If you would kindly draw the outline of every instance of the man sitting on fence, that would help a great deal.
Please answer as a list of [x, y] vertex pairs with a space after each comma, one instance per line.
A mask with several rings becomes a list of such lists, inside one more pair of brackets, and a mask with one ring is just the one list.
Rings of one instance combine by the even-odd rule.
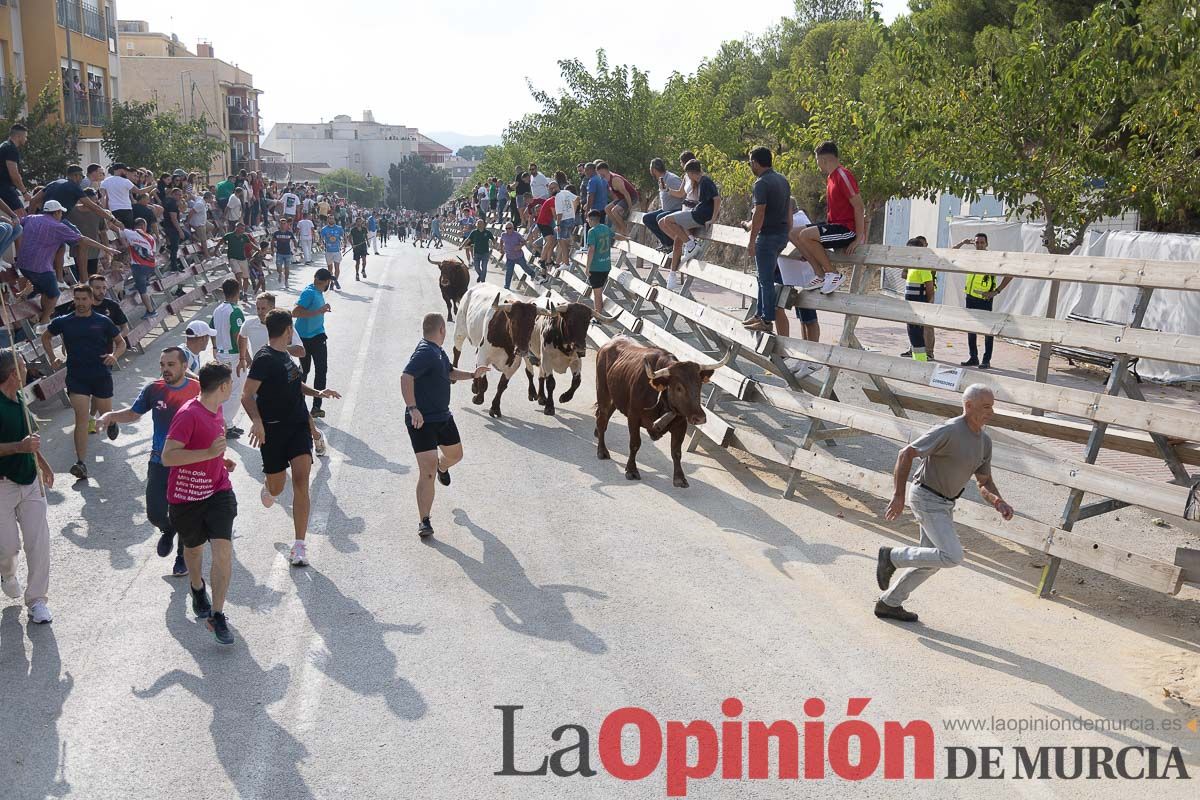
[[816, 276], [806, 289], [820, 289], [821, 293], [828, 294], [836, 290], [842, 281], [842, 276], [832, 266], [825, 248], [843, 250], [849, 255], [866, 242], [865, 208], [855, 176], [840, 163], [837, 145], [831, 141], [825, 141], [815, 151], [818, 167], [827, 177], [827, 222], [792, 231], [790, 239], [812, 266]]

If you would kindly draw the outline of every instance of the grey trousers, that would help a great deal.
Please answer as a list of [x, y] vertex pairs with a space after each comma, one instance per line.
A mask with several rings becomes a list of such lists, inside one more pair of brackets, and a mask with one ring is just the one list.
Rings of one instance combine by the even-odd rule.
[[935, 494], [912, 482], [907, 489], [907, 500], [920, 526], [920, 545], [891, 549], [891, 561], [899, 570], [890, 587], [880, 598], [887, 606], [901, 606], [913, 591], [940, 569], [956, 566], [962, 563], [964, 555], [952, 518], [954, 503]]

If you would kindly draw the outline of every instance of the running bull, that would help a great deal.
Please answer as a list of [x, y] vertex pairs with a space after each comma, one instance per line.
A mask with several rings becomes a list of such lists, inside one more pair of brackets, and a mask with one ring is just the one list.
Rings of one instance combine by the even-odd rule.
[[454, 322], [454, 311], [459, 310], [460, 303], [470, 284], [470, 270], [467, 264], [458, 258], [435, 261], [427, 253], [427, 260], [439, 268], [440, 272], [439, 283], [443, 299], [447, 306], [447, 322]]
[[[455, 327], [453, 354], [453, 363], [456, 368], [465, 342], [476, 349], [476, 366], [491, 365], [501, 372], [501, 377], [489, 411], [491, 417], [501, 417], [500, 400], [510, 381], [528, 352], [535, 322], [539, 316], [550, 316], [552, 312], [539, 308], [531, 301], [521, 299], [519, 295], [486, 283], [477, 283], [463, 298], [458, 321]], [[473, 402], [482, 406], [489, 380], [485, 376], [472, 381]]]
[[[615, 317], [609, 317], [581, 303], [573, 302], [555, 305], [546, 296], [537, 300], [538, 306], [551, 312], [550, 316], [541, 316], [536, 320], [525, 367], [528, 383], [528, 398], [542, 406], [544, 415], [555, 414], [554, 395], [556, 384], [555, 375], [570, 370], [572, 374], [570, 388], [558, 398], [560, 403], [570, 402], [581, 382], [582, 361], [586, 356], [588, 331], [593, 317], [605, 323], [615, 322]], [[538, 387], [534, 387], [534, 366], [538, 367]]]
[[641, 428], [645, 429], [653, 441], [670, 432], [674, 486], [684, 488], [689, 485], [681, 466], [682, 441], [689, 424], [699, 425], [707, 421], [700, 395], [701, 385], [710, 381], [716, 370], [728, 364], [733, 356], [732, 349], [717, 363], [705, 366], [693, 361], [680, 361], [664, 349], [642, 346], [627, 337], [617, 336], [599, 349], [596, 356], [596, 425], [594, 434], [598, 440], [597, 455], [601, 461], [611, 457], [605, 443], [605, 433], [611, 416], [616, 409], [627, 417], [629, 431], [629, 454], [625, 475], [630, 480], [641, 479], [636, 464], [636, 455], [641, 444]]

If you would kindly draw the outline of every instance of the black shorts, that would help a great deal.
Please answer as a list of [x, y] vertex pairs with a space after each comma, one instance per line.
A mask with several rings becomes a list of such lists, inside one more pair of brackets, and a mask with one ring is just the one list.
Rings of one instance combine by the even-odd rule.
[[292, 459], [304, 455], [311, 457], [313, 442], [310, 426], [305, 422], [285, 422], [265, 423], [266, 441], [260, 446], [263, 462], [263, 472], [268, 475], [280, 473], [286, 470]]
[[820, 242], [826, 249], [839, 250], [846, 247], [856, 239], [856, 234], [848, 228], [840, 224], [820, 223], [814, 226], [818, 228]]
[[4, 187], [0, 188], [0, 198], [16, 213], [24, 208], [23, 198], [15, 186], [9, 185]]
[[553, 224], [548, 224], [536, 223], [538, 229], [543, 236], [555, 236], [555, 229]]
[[90, 396], [99, 399], [107, 399], [112, 398], [114, 393], [112, 375], [109, 371], [74, 374], [68, 369], [66, 380], [66, 387], [68, 394], [74, 394]]
[[452, 417], [444, 421], [438, 422], [430, 422], [426, 421], [420, 429], [414, 429], [407, 414], [405, 420], [414, 453], [420, 453], [435, 450], [440, 446], [448, 446], [460, 444], [461, 440], [455, 421]]
[[609, 277], [609, 271], [601, 272], [590, 271], [587, 273], [588, 279], [588, 284], [592, 289], [604, 288]]
[[189, 548], [201, 547], [207, 542], [213, 540], [232, 540], [233, 522], [237, 515], [237, 505], [236, 498], [232, 490], [224, 490], [202, 500], [169, 505], [168, 513], [169, 519], [179, 535], [184, 547]]
[[796, 310], [798, 319], [803, 323], [814, 323], [818, 321], [817, 310], [805, 308], [797, 308]]
[[368, 247], [365, 243], [361, 245], [354, 245], [353, 250], [353, 258], [357, 260], [365, 258], [368, 256]]
[[121, 209], [112, 211], [113, 216], [121, 223], [124, 228], [132, 229], [136, 218], [133, 209]]

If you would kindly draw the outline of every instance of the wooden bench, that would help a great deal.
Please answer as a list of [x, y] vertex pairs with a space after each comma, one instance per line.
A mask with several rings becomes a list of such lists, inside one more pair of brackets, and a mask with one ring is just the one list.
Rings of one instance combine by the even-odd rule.
[[[1068, 347], [1054, 344], [1051, 351], [1056, 355], [1066, 358], [1069, 364], [1074, 366], [1076, 362], [1087, 363], [1106, 368], [1111, 370], [1118, 361], [1118, 356], [1114, 353], [1091, 349]], [[1066, 317], [1071, 321], [1110, 326], [1121, 328], [1125, 327], [1123, 323], [1072, 313]], [[1142, 382], [1136, 368], [1139, 357], [1131, 356], [1128, 360], [1128, 368], [1137, 383]]]

